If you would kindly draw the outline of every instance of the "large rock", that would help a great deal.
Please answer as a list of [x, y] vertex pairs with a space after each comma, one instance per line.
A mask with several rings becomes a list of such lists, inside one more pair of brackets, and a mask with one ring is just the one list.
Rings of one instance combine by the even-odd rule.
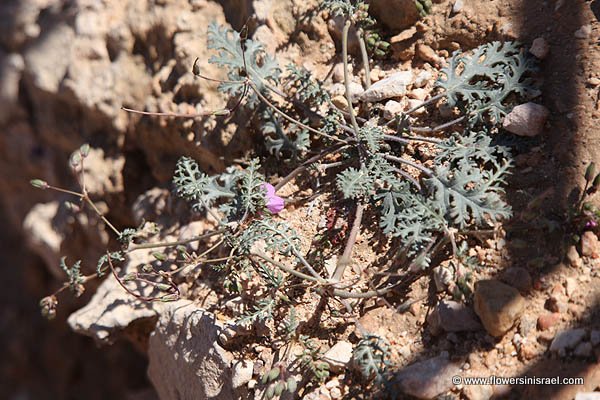
[[472, 310], [463, 304], [453, 301], [441, 301], [428, 318], [429, 328], [434, 335], [443, 331], [450, 332], [473, 331], [483, 328]]
[[220, 328], [214, 315], [199, 308], [189, 301], [181, 300], [168, 305], [162, 313], [155, 330], [150, 335], [148, 351], [149, 362], [148, 375], [162, 400], [230, 399], [235, 398], [232, 380], [232, 355], [219, 346], [217, 339]]
[[525, 306], [525, 300], [516, 289], [501, 282], [496, 280], [483, 280], [475, 283], [474, 309], [481, 320], [485, 328], [491, 335], [496, 337], [504, 335], [515, 323], [518, 319], [523, 311]]
[[407, 86], [413, 83], [413, 71], [400, 71], [392, 75], [373, 84], [359, 96], [360, 101], [372, 102], [376, 102], [392, 98], [401, 97], [406, 94]]
[[558, 353], [564, 355], [566, 350], [573, 349], [586, 337], [587, 333], [585, 329], [580, 328], [576, 329], [568, 329], [557, 333], [550, 346], [550, 351]]
[[541, 105], [530, 102], [513, 107], [513, 109], [504, 119], [503, 124], [503, 128], [510, 132], [520, 136], [526, 136], [531, 137], [539, 135], [542, 131], [545, 123], [549, 115], [549, 112], [547, 108]]
[[594, 258], [598, 258], [600, 255], [600, 242], [598, 238], [594, 232], [590, 231], [586, 231], [582, 236], [580, 241], [581, 251], [582, 256], [588, 256]]
[[415, 0], [371, 0], [369, 9], [371, 14], [379, 21], [391, 29], [400, 31], [408, 28], [419, 20], [419, 15], [415, 4]]
[[450, 361], [447, 354], [445, 354], [427, 360], [415, 363], [403, 369], [392, 378], [391, 383], [394, 388], [405, 394], [421, 399], [433, 399], [451, 389], [453, 384], [451, 378], [459, 373], [460, 367], [458, 363]]
[[324, 355], [324, 359], [329, 365], [331, 370], [335, 372], [339, 372], [345, 368], [352, 358], [353, 351], [353, 347], [351, 343], [346, 341], [339, 341], [327, 351]]

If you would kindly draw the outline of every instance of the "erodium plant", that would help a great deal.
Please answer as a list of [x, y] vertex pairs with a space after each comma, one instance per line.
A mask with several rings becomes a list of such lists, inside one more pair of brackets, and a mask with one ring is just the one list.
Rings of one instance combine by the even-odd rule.
[[[316, 293], [324, 303], [337, 300], [351, 316], [357, 301], [387, 295], [402, 279], [350, 284], [344, 281], [347, 268], [353, 264], [353, 250], [361, 229], [377, 230], [389, 238], [391, 255], [405, 275], [430, 267], [432, 257], [448, 250], [454, 264], [463, 263], [470, 234], [492, 231], [496, 223], [511, 216], [511, 209], [503, 199], [505, 180], [511, 165], [510, 149], [495, 143], [497, 126], [516, 103], [530, 95], [532, 64], [515, 43], [488, 43], [467, 53], [454, 53], [439, 75], [435, 96], [386, 123], [379, 118], [374, 105], [351, 106], [348, 43], [348, 33], [352, 24], [357, 28], [367, 88], [369, 83], [368, 30], [373, 23], [364, 2], [333, 0], [322, 2], [329, 13], [346, 18], [342, 34], [342, 55], [347, 108], [337, 109], [324, 86], [305, 69], [292, 64], [283, 69], [261, 44], [233, 30], [213, 24], [208, 27], [208, 47], [216, 53], [209, 61], [227, 70], [226, 81], [204, 76], [195, 63], [192, 71], [199, 78], [218, 82], [220, 91], [237, 99], [232, 108], [191, 115], [156, 114], [180, 117], [228, 116], [240, 106], [252, 109], [265, 142], [247, 162], [227, 168], [223, 173], [208, 176], [193, 159], [182, 157], [177, 164], [173, 180], [175, 193], [189, 202], [195, 211], [209, 214], [219, 223], [216, 229], [184, 241], [165, 243], [146, 242], [139, 227], [120, 231], [104, 217], [86, 193], [82, 170], [88, 147], [84, 146], [71, 158], [71, 169], [79, 177], [81, 192], [56, 188], [41, 180], [31, 181], [35, 187], [63, 191], [80, 199], [78, 209], [88, 208], [98, 215], [122, 243], [121, 248], [100, 255], [95, 275], [81, 276], [79, 263], [61, 264], [69, 279], [59, 291], [69, 289], [80, 295], [87, 280], [111, 272], [127, 292], [145, 301], [179, 299], [177, 279], [188, 267], [168, 272], [152, 269], [120, 275], [115, 266], [126, 260], [128, 252], [141, 248], [156, 248], [155, 259], [163, 262], [173, 249], [186, 264], [198, 268], [209, 265], [222, 274], [224, 290], [234, 295], [243, 294], [248, 304], [237, 323], [241, 326], [270, 323], [276, 326], [281, 353], [278, 364], [265, 372], [263, 380], [267, 398], [297, 390], [298, 383], [288, 369], [295, 364], [310, 372], [314, 383], [324, 379], [328, 373], [318, 347], [303, 334], [295, 309], [298, 288]], [[282, 186], [307, 174], [319, 175], [313, 188], [318, 195], [327, 195], [333, 209], [349, 215], [341, 241], [336, 265], [328, 273], [322, 262], [310, 256], [321, 249], [303, 249], [300, 234], [278, 215], [285, 203], [276, 193]], [[383, 339], [368, 333], [357, 323], [357, 332], [361, 338], [353, 356], [365, 379], [382, 382], [388, 363], [389, 347]], [[420, 126], [415, 111], [441, 103], [455, 110], [455, 118], [436, 127]], [[154, 286], [160, 294], [149, 299], [135, 292], [130, 281], [140, 281]], [[217, 238], [216, 243], [190, 255], [182, 245], [192, 242], [204, 243], [207, 238]], [[255, 275], [263, 289], [244, 294], [244, 278]], [[42, 300], [43, 312], [50, 317], [55, 313], [57, 293]], [[277, 157], [280, 170], [265, 171], [264, 157]], [[420, 147], [432, 154], [428, 163], [410, 155]], [[301, 355], [291, 355], [293, 346], [305, 348]], [[268, 183], [264, 173], [280, 177]], [[428, 1], [417, 2], [425, 12]], [[320, 238], [322, 244], [336, 241]]]

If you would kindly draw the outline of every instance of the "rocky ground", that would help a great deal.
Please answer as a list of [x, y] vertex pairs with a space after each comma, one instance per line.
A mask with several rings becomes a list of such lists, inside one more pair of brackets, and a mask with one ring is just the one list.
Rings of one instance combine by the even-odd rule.
[[[248, 20], [253, 37], [277, 54], [281, 66], [291, 61], [306, 67], [326, 83], [336, 103], [344, 104], [339, 53], [341, 24], [315, 11], [316, 1], [222, 0], [100, 1], [10, 0], [0, 5], [0, 156], [1, 248], [4, 284], [0, 339], [6, 348], [1, 367], [0, 394], [9, 399], [123, 398], [128, 399], [250, 398], [264, 394], [257, 381], [274, 359], [273, 349], [267, 345], [242, 346], [229, 322], [240, 310], [239, 299], [224, 298], [209, 283], [179, 285], [186, 299], [173, 303], [142, 303], [125, 294], [112, 277], [89, 287], [81, 299], [61, 298], [58, 316], [52, 323], [40, 319], [37, 300], [56, 289], [64, 278], [58, 266], [60, 257], [81, 258], [88, 273], [111, 240], [103, 225], [84, 215], [72, 216], [57, 195], [31, 189], [29, 179], [40, 178], [66, 188], [76, 185], [65, 164], [71, 152], [85, 142], [92, 144], [86, 179], [91, 195], [118, 227], [137, 226], [145, 218], [166, 227], [163, 239], [182, 239], [204, 231], [212, 222], [185, 219], [186, 207], [171, 197], [169, 181], [179, 155], [192, 156], [207, 171], [221, 171], [254, 144], [243, 123], [250, 117], [241, 110], [225, 122], [207, 118], [192, 121], [141, 117], [120, 111], [121, 106], [160, 112], [183, 112], [221, 107], [227, 102], [212, 83], [194, 78], [190, 69], [196, 56], [205, 75], [220, 76], [221, 71], [207, 62], [206, 27], [211, 20], [239, 28]], [[358, 61], [354, 66], [356, 99], [381, 100], [384, 118], [430, 97], [437, 71], [454, 50], [467, 50], [491, 40], [517, 39], [540, 60], [541, 94], [536, 103], [516, 111], [504, 124], [508, 131], [532, 137], [520, 147], [507, 197], [516, 215], [493, 235], [475, 240], [471, 254], [481, 266], [473, 272], [472, 301], [456, 301], [445, 277], [448, 264], [414, 277], [397, 293], [383, 300], [362, 302], [358, 324], [390, 341], [397, 372], [391, 383], [400, 397], [488, 399], [493, 397], [572, 399], [579, 392], [591, 392], [600, 386], [600, 307], [600, 244], [593, 228], [576, 240], [564, 212], [582, 190], [584, 170], [591, 160], [600, 165], [599, 134], [595, 129], [600, 113], [599, 1], [439, 0], [430, 15], [423, 19], [406, 12], [406, 1], [394, 0], [389, 8], [371, 0], [372, 9], [392, 47], [390, 55], [373, 63], [372, 82], [396, 81], [406, 93], [385, 94], [363, 91], [364, 73]], [[332, 371], [332, 378], [303, 398], [370, 398], [358, 383], [349, 361], [356, 338], [354, 327], [326, 314], [322, 331], [316, 333]], [[584, 376], [584, 386], [453, 385], [452, 376]], [[303, 209], [288, 208], [280, 215], [304, 234], [303, 248], [308, 248], [329, 204], [324, 199], [310, 215]], [[368, 233], [359, 238], [355, 252], [359, 264], [368, 264], [379, 258]], [[134, 252], [125, 269], [133, 268], [151, 258], [150, 252]], [[302, 313], [308, 320], [314, 310], [314, 298], [308, 297]], [[350, 53], [358, 54], [358, 42], [350, 40]], [[73, 334], [68, 327], [95, 340]], [[293, 192], [290, 184], [281, 193]]]

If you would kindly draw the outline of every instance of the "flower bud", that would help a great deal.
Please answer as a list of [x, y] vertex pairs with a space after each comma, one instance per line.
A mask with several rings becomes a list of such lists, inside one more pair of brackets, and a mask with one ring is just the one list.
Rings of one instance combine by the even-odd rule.
[[163, 253], [157, 252], [153, 252], [152, 255], [156, 260], [161, 261], [165, 261], [167, 260], [167, 256]]
[[161, 291], [170, 291], [172, 288], [172, 286], [168, 284], [156, 284], [156, 288]]
[[32, 179], [34, 180], [30, 180], [30, 184], [34, 187], [44, 190], [49, 188], [49, 186], [47, 182], [43, 180], [37, 179]]
[[595, 173], [595, 166], [594, 162], [591, 162], [587, 168], [585, 174], [585, 178], [587, 182], [592, 181], [593, 178]]
[[600, 186], [600, 173], [594, 178], [592, 186], [595, 188], [599, 188]]
[[290, 393], [294, 393], [295, 392], [297, 388], [297, 384], [296, 380], [292, 377], [289, 377], [287, 381], [287, 389]]
[[168, 294], [168, 295], [161, 296], [159, 300], [162, 302], [169, 302], [176, 301], [179, 299], [179, 295], [177, 294]]
[[83, 144], [80, 148], [79, 151], [82, 157], [84, 158], [88, 156], [90, 151], [90, 145], [86, 143], [87, 144]]

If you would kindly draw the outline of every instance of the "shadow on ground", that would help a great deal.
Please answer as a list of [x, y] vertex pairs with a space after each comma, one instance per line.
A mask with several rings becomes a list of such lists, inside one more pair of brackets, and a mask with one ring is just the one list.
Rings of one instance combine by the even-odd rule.
[[[526, 154], [537, 151], [543, 156], [517, 166], [509, 184], [508, 200], [514, 211], [514, 218], [505, 226], [507, 233], [506, 242], [510, 257], [504, 268], [513, 266], [526, 267], [535, 281], [543, 281], [544, 277], [561, 272], [567, 247], [572, 244], [565, 211], [577, 196], [582, 185], [584, 170], [591, 160], [600, 165], [600, 133], [595, 130], [591, 114], [595, 107], [585, 93], [586, 67], [589, 72], [591, 52], [598, 51], [597, 43], [577, 39], [574, 34], [582, 25], [589, 24], [600, 16], [600, 1], [591, 2], [582, 0], [562, 1], [543, 1], [515, 0], [506, 5], [519, 41], [529, 46], [535, 38], [543, 37], [550, 44], [550, 54], [541, 62], [542, 98], [535, 100], [547, 106], [551, 114], [544, 133], [539, 137], [520, 141], [519, 150]], [[545, 354], [527, 365], [521, 376], [554, 377], [586, 377], [585, 386], [560, 385], [499, 387], [495, 392], [495, 398], [522, 399], [572, 399], [578, 391], [593, 391], [600, 383], [600, 369], [594, 360], [575, 360], [552, 355], [546, 350]], [[460, 339], [449, 354], [465, 361], [471, 353], [481, 350], [490, 351], [496, 344], [480, 332], [466, 340]], [[600, 329], [600, 300], [596, 293], [589, 293], [586, 299], [587, 308], [580, 317], [571, 323], [572, 328]], [[413, 360], [427, 358], [425, 354], [415, 354]], [[550, 345], [546, 341], [544, 349]]]

